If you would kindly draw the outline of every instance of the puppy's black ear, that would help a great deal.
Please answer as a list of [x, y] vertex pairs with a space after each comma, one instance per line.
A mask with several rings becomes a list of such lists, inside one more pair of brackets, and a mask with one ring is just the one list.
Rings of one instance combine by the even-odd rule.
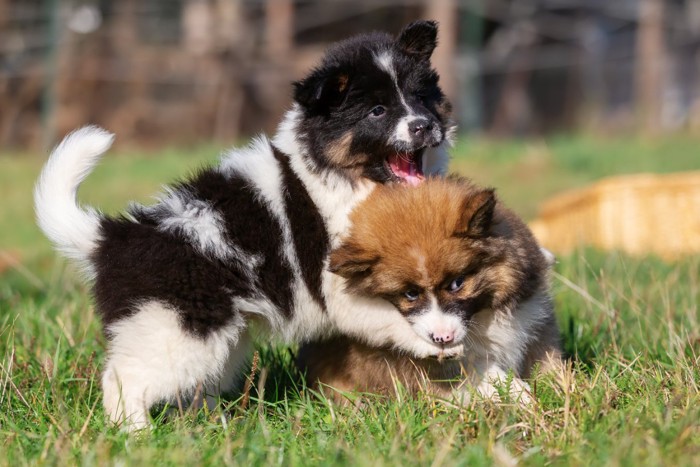
[[316, 113], [325, 113], [332, 108], [341, 105], [348, 91], [350, 78], [348, 73], [337, 68], [321, 68], [315, 70], [308, 76], [302, 80], [293, 83], [294, 87], [294, 99], [305, 108]]
[[436, 21], [415, 21], [406, 26], [399, 35], [397, 42], [400, 48], [408, 54], [416, 56], [422, 60], [428, 60], [432, 54], [437, 45], [437, 33], [438, 29]]
[[487, 189], [479, 192], [475, 195], [468, 196], [463, 203], [462, 214], [455, 228], [454, 236], [462, 237], [479, 238], [487, 236], [492, 224], [496, 202], [495, 191], [492, 189]]
[[379, 261], [379, 257], [351, 243], [343, 243], [341, 246], [333, 250], [330, 255], [329, 271], [347, 279], [357, 279], [365, 276], [371, 272], [371, 268]]

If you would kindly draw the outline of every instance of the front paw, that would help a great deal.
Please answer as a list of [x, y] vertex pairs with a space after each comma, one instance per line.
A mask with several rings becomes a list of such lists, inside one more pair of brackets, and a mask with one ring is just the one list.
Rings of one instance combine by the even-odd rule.
[[409, 349], [404, 345], [400, 346], [399, 349], [409, 352], [414, 358], [425, 359], [435, 359], [439, 361], [456, 359], [462, 357], [465, 349], [463, 344], [458, 344], [446, 347], [428, 343], [422, 340], [415, 340]]
[[464, 344], [458, 344], [449, 347], [445, 347], [441, 348], [438, 354], [433, 356], [435, 358], [439, 361], [456, 359], [462, 357], [464, 353]]
[[510, 400], [518, 403], [522, 405], [529, 405], [533, 403], [531, 388], [527, 382], [517, 377], [509, 377], [506, 373], [501, 370], [489, 371], [477, 386], [477, 391], [483, 397], [495, 401], [501, 401], [501, 394], [507, 394]]

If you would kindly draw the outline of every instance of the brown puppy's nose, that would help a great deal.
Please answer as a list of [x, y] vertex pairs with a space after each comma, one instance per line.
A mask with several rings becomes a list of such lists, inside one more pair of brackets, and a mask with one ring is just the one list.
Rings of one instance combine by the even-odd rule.
[[442, 343], [444, 344], [452, 342], [454, 339], [454, 331], [446, 331], [440, 332], [432, 333], [430, 337], [432, 338], [433, 342], [438, 343]]

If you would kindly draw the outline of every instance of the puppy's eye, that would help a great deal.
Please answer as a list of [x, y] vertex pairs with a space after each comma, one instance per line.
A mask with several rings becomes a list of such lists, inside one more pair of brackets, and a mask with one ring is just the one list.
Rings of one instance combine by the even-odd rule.
[[413, 302], [417, 300], [420, 296], [420, 291], [416, 289], [409, 289], [404, 293], [404, 297], [411, 302]]
[[386, 110], [387, 109], [383, 106], [379, 105], [373, 108], [370, 112], [370, 116], [375, 117], [380, 117], [385, 114]]
[[455, 292], [461, 289], [464, 283], [465, 279], [466, 278], [462, 275], [463, 276], [459, 276], [453, 280], [452, 281], [448, 286], [448, 291], [453, 292]]

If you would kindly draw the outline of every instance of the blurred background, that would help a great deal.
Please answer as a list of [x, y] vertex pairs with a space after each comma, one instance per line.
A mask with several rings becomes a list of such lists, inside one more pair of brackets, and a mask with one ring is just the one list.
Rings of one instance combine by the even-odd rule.
[[262, 131], [272, 131], [290, 100], [290, 81], [304, 75], [329, 43], [362, 31], [381, 30], [397, 33], [406, 23], [423, 17], [440, 21], [440, 46], [433, 58], [445, 90], [454, 103], [461, 130], [497, 136], [530, 136], [583, 130], [609, 133], [639, 129], [650, 132], [697, 128], [700, 124], [699, 88], [700, 2], [693, 0], [173, 0], [0, 0], [0, 148], [45, 148], [68, 131], [88, 122], [101, 124], [119, 135], [120, 141], [150, 144], [238, 139]]
[[[453, 169], [496, 188], [505, 202], [528, 220], [543, 244], [564, 254], [581, 244], [670, 257], [700, 250], [700, 0], [0, 0], [0, 267], [38, 256], [53, 258], [33, 222], [30, 190], [50, 148], [67, 132], [87, 123], [99, 124], [118, 135], [115, 151], [88, 180], [82, 191], [87, 201], [113, 213], [130, 199], [148, 202], [160, 186], [203, 163], [214, 162], [223, 148], [260, 132], [272, 133], [291, 100], [291, 81], [304, 77], [330, 43], [364, 31], [381, 30], [396, 34], [410, 21], [427, 17], [440, 22], [439, 45], [433, 57], [443, 88], [453, 102], [461, 136], [453, 152]], [[643, 172], [646, 178], [627, 178], [597, 183], [601, 178]], [[561, 198], [559, 193], [579, 189]]]

